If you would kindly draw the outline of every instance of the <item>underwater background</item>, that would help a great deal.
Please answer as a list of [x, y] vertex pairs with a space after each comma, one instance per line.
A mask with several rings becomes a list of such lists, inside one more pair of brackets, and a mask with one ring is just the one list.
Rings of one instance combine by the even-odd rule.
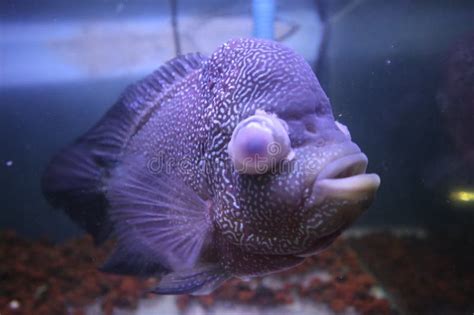
[[[0, 314], [472, 314], [474, 310], [474, 122], [474, 1], [373, 0], [223, 1], [212, 0], [134, 1], [7, 1], [0, 2]], [[350, 128], [352, 136], [369, 158], [369, 171], [380, 175], [382, 182], [374, 203], [344, 235], [326, 251], [294, 269], [248, 282], [232, 280], [209, 296], [154, 297], [146, 292], [159, 280], [105, 275], [96, 270], [113, 244], [99, 248], [62, 212], [51, 208], [41, 194], [40, 177], [51, 156], [85, 131], [112, 105], [125, 87], [146, 75], [177, 54], [198, 51], [208, 55], [228, 39], [249, 36], [271, 38], [281, 42], [304, 56], [315, 72], [331, 101], [335, 118]]]

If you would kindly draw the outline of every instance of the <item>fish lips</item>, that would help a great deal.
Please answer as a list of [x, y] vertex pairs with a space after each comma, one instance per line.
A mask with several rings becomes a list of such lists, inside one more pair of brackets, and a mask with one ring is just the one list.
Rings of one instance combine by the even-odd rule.
[[369, 207], [373, 200], [376, 192], [380, 184], [380, 179], [378, 175], [365, 173], [368, 161], [366, 155], [359, 152], [344, 156], [327, 164], [317, 177], [314, 183], [311, 194], [304, 207], [316, 209], [315, 216], [321, 217], [321, 212], [324, 212], [324, 222], [319, 225], [322, 229], [317, 232], [318, 236], [306, 251], [299, 254], [299, 256], [311, 256], [329, 246], [342, 232], [346, 228], [351, 225], [362, 212]]
[[330, 162], [317, 176], [314, 184], [312, 194], [317, 198], [313, 198], [316, 205], [329, 200], [337, 200], [344, 201], [345, 204], [359, 204], [362, 202], [372, 201], [380, 184], [380, 177], [376, 174], [365, 174], [368, 162], [366, 155], [362, 153], [355, 153], [343, 157]]

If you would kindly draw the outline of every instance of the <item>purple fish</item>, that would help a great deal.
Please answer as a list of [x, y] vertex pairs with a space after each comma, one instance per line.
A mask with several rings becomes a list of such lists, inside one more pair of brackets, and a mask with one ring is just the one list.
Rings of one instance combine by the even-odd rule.
[[300, 264], [304, 259], [324, 249], [369, 206], [380, 183], [376, 174], [365, 174], [368, 159], [351, 139], [347, 128], [334, 120], [330, 103], [309, 65], [295, 52], [276, 42], [252, 39], [238, 39], [227, 42], [208, 58], [196, 53], [175, 58], [141, 81], [129, 87], [117, 102], [94, 127], [52, 159], [43, 178], [43, 191], [52, 205], [65, 209], [72, 219], [93, 235], [98, 243], [112, 236], [117, 239], [117, 246], [102, 268], [103, 271], [121, 274], [163, 276], [154, 292], [161, 294], [204, 294], [210, 292], [231, 277], [247, 278], [277, 272]]

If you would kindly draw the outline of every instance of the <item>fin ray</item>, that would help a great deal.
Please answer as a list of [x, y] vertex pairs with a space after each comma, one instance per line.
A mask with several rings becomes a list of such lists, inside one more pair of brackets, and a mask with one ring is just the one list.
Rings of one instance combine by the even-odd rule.
[[[195, 192], [179, 179], [163, 174], [156, 174], [149, 171], [143, 157], [128, 157], [119, 167], [116, 173], [112, 175], [108, 183], [107, 197], [110, 202], [110, 216], [120, 243], [124, 243], [123, 247], [130, 247], [132, 243], [139, 243], [165, 267], [174, 270], [181, 270], [193, 268], [198, 259], [202, 248], [210, 234], [211, 225], [208, 216], [208, 204], [198, 196]], [[128, 183], [134, 182], [136, 189], [130, 190]], [[187, 196], [186, 200], [179, 200], [183, 196]], [[179, 207], [175, 203], [180, 203]]]

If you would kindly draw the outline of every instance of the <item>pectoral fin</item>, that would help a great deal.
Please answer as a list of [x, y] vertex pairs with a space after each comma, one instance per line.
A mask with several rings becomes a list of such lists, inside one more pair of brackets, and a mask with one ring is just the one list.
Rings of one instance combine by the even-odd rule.
[[[132, 157], [125, 160], [116, 170], [108, 183], [107, 197], [110, 203], [110, 218], [114, 226], [114, 231], [118, 238], [119, 248], [136, 255], [137, 248], [149, 261], [157, 261], [168, 270], [188, 270], [194, 267], [199, 258], [203, 246], [210, 235], [211, 227], [208, 216], [209, 210], [208, 203], [202, 199], [180, 179], [162, 173], [156, 174], [147, 168], [147, 163], [143, 157]], [[125, 259], [127, 255], [114, 255], [117, 257]]]

